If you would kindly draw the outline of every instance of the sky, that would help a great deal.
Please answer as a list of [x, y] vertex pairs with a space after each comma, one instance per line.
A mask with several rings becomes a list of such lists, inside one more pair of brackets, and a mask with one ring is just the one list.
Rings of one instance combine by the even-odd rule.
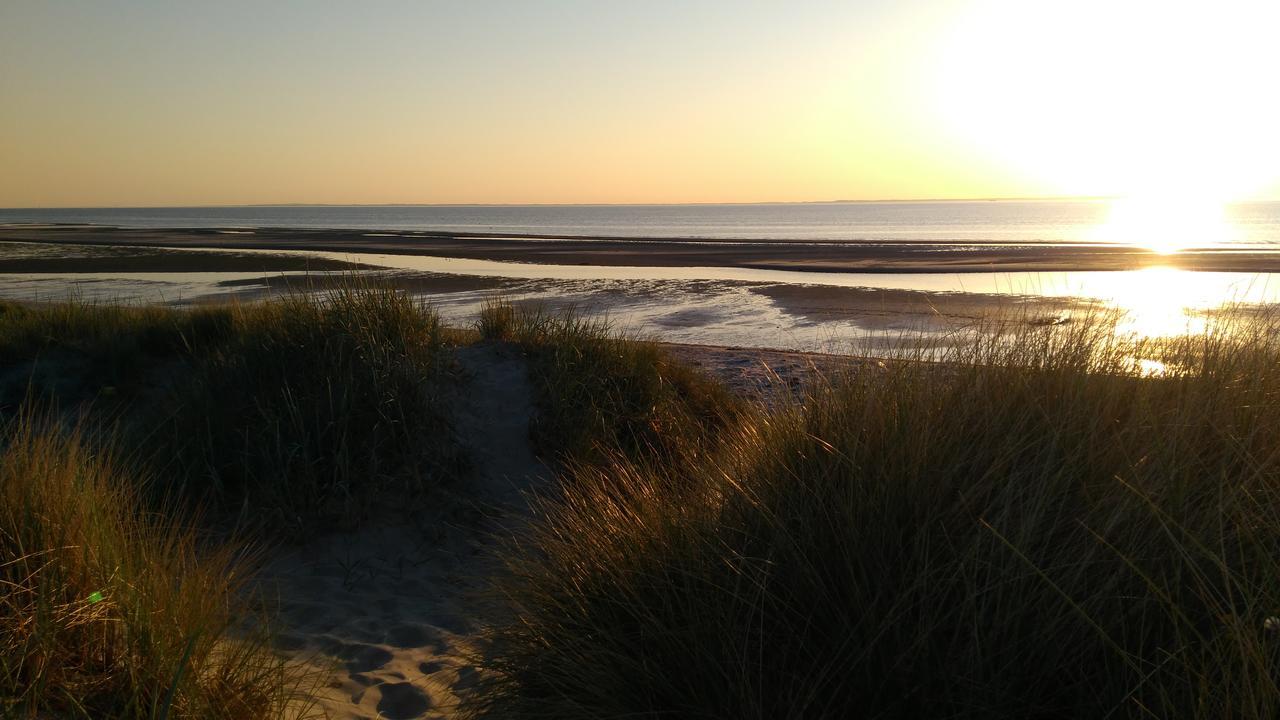
[[0, 4], [0, 207], [127, 206], [299, 203], [665, 203], [1077, 196], [1208, 195], [1217, 199], [1280, 198], [1280, 102], [1273, 91], [1278, 62], [1269, 46], [1280, 3], [1246, 0], [1198, 3], [1173, 0], [867, 0], [863, 2], [756, 2], [745, 0], [606, 2], [468, 0], [240, 2], [3, 0]]

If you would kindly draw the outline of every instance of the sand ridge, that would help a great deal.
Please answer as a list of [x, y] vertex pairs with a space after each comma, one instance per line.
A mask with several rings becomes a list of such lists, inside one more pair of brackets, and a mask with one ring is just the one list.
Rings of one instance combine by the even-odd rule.
[[507, 523], [522, 520], [527, 509], [526, 494], [548, 483], [550, 474], [529, 445], [529, 424], [534, 411], [525, 362], [510, 346], [482, 344], [459, 349], [455, 357], [465, 376], [454, 400], [459, 435], [476, 466], [466, 486], [442, 496], [410, 523], [369, 527], [355, 532], [329, 535], [283, 552], [268, 566], [260, 585], [266, 595], [279, 598], [279, 651], [321, 677], [316, 698], [319, 708], [334, 719], [385, 718], [392, 720], [451, 717], [461, 694], [481, 676], [470, 660], [480, 651], [471, 603], [490, 569], [489, 542]]

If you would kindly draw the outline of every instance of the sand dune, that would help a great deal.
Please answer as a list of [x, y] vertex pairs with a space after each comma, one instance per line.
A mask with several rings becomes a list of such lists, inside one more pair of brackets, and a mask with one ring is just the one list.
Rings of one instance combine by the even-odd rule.
[[[528, 427], [534, 411], [524, 359], [509, 345], [482, 344], [459, 349], [455, 357], [467, 376], [458, 397], [459, 432], [477, 464], [472, 485], [440, 500], [412, 523], [333, 534], [280, 552], [260, 579], [259, 589], [278, 604], [278, 651], [318, 676], [317, 707], [334, 720], [448, 718], [457, 710], [460, 695], [482, 677], [473, 662], [484, 649], [473, 620], [491, 566], [489, 552], [493, 538], [526, 518], [526, 497], [547, 485], [551, 473], [531, 450]], [[867, 361], [846, 357], [702, 346], [665, 346], [676, 358], [704, 369], [744, 395], [801, 390], [815, 375], [833, 372]]]
[[445, 497], [411, 524], [330, 535], [281, 553], [264, 574], [260, 587], [268, 597], [279, 598], [279, 651], [322, 676], [317, 697], [320, 708], [336, 719], [381, 717], [396, 720], [449, 717], [457, 706], [459, 695], [480, 677], [471, 660], [481, 651], [471, 619], [488, 567], [487, 549], [494, 534], [524, 517], [525, 495], [545, 483], [550, 474], [529, 448], [529, 422], [534, 408], [523, 359], [501, 346], [481, 345], [460, 349], [456, 357], [468, 377], [464, 390], [466, 402], [457, 403], [460, 434], [477, 464], [473, 486]]

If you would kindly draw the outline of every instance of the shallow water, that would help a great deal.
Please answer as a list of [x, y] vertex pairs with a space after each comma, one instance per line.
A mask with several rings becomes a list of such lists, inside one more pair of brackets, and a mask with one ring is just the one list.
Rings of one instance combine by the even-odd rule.
[[[864, 349], [910, 332], [943, 334], [956, 328], [954, 318], [946, 318], [946, 302], [987, 297], [1079, 298], [1092, 307], [1115, 307], [1127, 313], [1122, 330], [1148, 336], [1171, 335], [1203, 328], [1207, 313], [1229, 301], [1257, 305], [1280, 304], [1280, 279], [1266, 274], [1196, 272], [1165, 268], [1120, 272], [909, 274], [814, 273], [736, 268], [607, 267], [528, 264], [424, 256], [237, 250], [235, 254], [305, 255], [366, 264], [383, 268], [407, 287], [424, 286], [422, 280], [441, 277], [502, 278], [497, 287], [414, 291], [432, 302], [451, 324], [471, 323], [485, 300], [499, 293], [513, 300], [575, 305], [594, 313], [604, 313], [634, 332], [668, 341], [810, 350]], [[0, 297], [25, 300], [58, 300], [73, 296], [92, 301], [155, 302], [178, 304], [239, 295], [258, 295], [302, 273], [205, 272], [201, 273], [53, 273], [0, 275]], [[819, 291], [824, 288], [859, 288], [934, 293], [939, 311], [936, 317], [891, 305], [841, 314], [839, 303]], [[0, 256], [13, 257], [63, 253], [130, 252], [122, 248], [0, 245]], [[827, 303], [825, 312], [806, 311], [804, 302], [783, 302], [761, 291], [780, 286], [807, 288]], [[216, 253], [229, 251], [201, 249], [179, 252]]]

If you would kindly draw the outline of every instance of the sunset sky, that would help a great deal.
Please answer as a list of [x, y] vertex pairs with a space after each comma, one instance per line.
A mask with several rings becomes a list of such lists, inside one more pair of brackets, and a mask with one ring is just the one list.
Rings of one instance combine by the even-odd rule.
[[481, 2], [71, 2], [4, 0], [0, 13], [0, 207], [286, 203], [483, 203], [718, 202], [1170, 194], [1232, 199], [1280, 197], [1280, 103], [1275, 92], [1277, 3], [1240, 0], [1209, 2], [956, 0], [925, 2]]

